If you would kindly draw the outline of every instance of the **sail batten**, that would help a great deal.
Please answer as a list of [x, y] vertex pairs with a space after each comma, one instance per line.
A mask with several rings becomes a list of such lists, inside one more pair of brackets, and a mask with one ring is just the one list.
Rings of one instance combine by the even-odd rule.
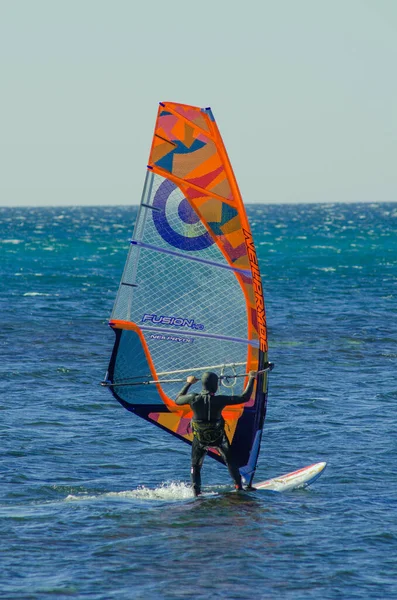
[[231, 266], [227, 264], [211, 261], [188, 255], [177, 252], [135, 240], [131, 240], [131, 244], [139, 246], [158, 252], [171, 255], [187, 261], [199, 262], [205, 264], [219, 268], [231, 270], [242, 274], [249, 277], [251, 276], [251, 272], [249, 270]]
[[149, 166], [153, 171], [153, 172], [163, 176], [167, 176], [169, 180], [181, 186], [181, 189], [187, 188], [195, 191], [199, 193], [204, 197], [212, 198], [220, 201], [229, 205], [234, 206], [234, 200], [222, 196], [213, 191], [210, 193], [204, 188], [198, 185], [193, 181], [184, 179], [170, 174], [164, 169]]
[[[251, 345], [255, 347], [259, 347], [259, 342], [256, 340], [252, 340], [227, 336], [208, 333], [202, 333], [193, 331], [189, 331], [189, 336], [195, 337], [199, 337], [205, 339], [216, 339], [218, 340], [235, 342], [241, 344], [247, 345]], [[175, 328], [174, 330], [156, 327], [141, 325], [140, 329], [144, 331], [149, 331], [158, 332], [164, 334], [171, 334], [175, 335]]]
[[[221, 393], [241, 394], [249, 370], [260, 372], [249, 403], [238, 408], [226, 407], [224, 414], [229, 438], [243, 476], [250, 484], [255, 472], [266, 409], [267, 387], [267, 334], [262, 286], [254, 243], [245, 209], [227, 153], [211, 110], [170, 102], [160, 103], [148, 162], [147, 175], [129, 252], [110, 322], [116, 336], [106, 381], [114, 396], [125, 408], [188, 443], [192, 441], [189, 407], [179, 407], [173, 402], [180, 389], [180, 378], [162, 381], [162, 374], [188, 373], [191, 364], [212, 364], [226, 387]], [[148, 380], [140, 385], [129, 384], [143, 373]], [[219, 454], [210, 453], [216, 460], [221, 461]]]

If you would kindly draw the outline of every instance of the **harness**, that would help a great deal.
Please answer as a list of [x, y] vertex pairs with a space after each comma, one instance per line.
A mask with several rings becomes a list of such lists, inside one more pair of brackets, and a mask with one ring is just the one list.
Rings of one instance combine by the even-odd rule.
[[210, 402], [212, 394], [206, 394], [204, 397], [204, 401], [207, 411], [207, 420], [192, 420], [191, 424], [192, 426], [193, 434], [203, 446], [216, 446], [221, 443], [224, 433], [224, 428], [225, 422], [223, 418], [219, 419], [215, 421], [211, 421], [211, 409]]
[[197, 421], [191, 421], [193, 433], [200, 443], [205, 446], [216, 446], [220, 444], [222, 440], [224, 433], [224, 421], [223, 419], [211, 422]]

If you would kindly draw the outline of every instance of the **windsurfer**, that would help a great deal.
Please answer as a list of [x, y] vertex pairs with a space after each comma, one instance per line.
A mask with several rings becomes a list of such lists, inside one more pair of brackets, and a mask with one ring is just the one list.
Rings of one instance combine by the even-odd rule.
[[193, 434], [191, 461], [191, 480], [194, 493], [197, 497], [201, 492], [201, 469], [206, 454], [209, 448], [216, 448], [222, 457], [228, 469], [237, 490], [243, 490], [240, 472], [232, 454], [231, 448], [225, 432], [225, 422], [222, 416], [222, 410], [229, 405], [243, 404], [249, 400], [251, 396], [256, 375], [256, 371], [250, 371], [247, 385], [241, 396], [215, 395], [218, 389], [218, 376], [212, 372], [205, 372], [201, 377], [202, 387], [201, 393], [188, 393], [190, 386], [198, 381], [193, 375], [187, 376], [187, 382], [174, 401], [179, 405], [189, 404], [193, 412], [192, 426]]

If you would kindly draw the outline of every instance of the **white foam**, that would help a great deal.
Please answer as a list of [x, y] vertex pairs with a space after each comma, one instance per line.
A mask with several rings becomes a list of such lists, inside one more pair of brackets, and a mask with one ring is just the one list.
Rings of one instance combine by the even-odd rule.
[[103, 494], [93, 495], [68, 495], [65, 500], [70, 501], [92, 500], [109, 498], [130, 499], [161, 501], [178, 501], [193, 498], [194, 496], [191, 486], [181, 482], [165, 482], [158, 487], [153, 489], [141, 486], [134, 490], [114, 492], [108, 492]]
[[[194, 497], [194, 495], [191, 486], [181, 482], [167, 482], [162, 484], [157, 488], [153, 489], [141, 486], [135, 490], [128, 492], [118, 492], [117, 495], [129, 495], [129, 497], [150, 500], [169, 500], [167, 501], [186, 499]], [[107, 494], [112, 495], [113, 493]]]
[[47, 293], [33, 292], [27, 292], [22, 295], [24, 296], [33, 296], [31, 297], [38, 296], [50, 296], [52, 295]]

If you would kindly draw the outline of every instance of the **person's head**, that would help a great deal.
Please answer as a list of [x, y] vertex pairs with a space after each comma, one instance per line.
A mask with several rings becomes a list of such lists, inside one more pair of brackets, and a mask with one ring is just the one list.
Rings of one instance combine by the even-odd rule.
[[218, 388], [218, 377], [215, 373], [211, 372], [204, 372], [201, 379], [203, 388], [203, 390], [212, 394], [215, 394]]

